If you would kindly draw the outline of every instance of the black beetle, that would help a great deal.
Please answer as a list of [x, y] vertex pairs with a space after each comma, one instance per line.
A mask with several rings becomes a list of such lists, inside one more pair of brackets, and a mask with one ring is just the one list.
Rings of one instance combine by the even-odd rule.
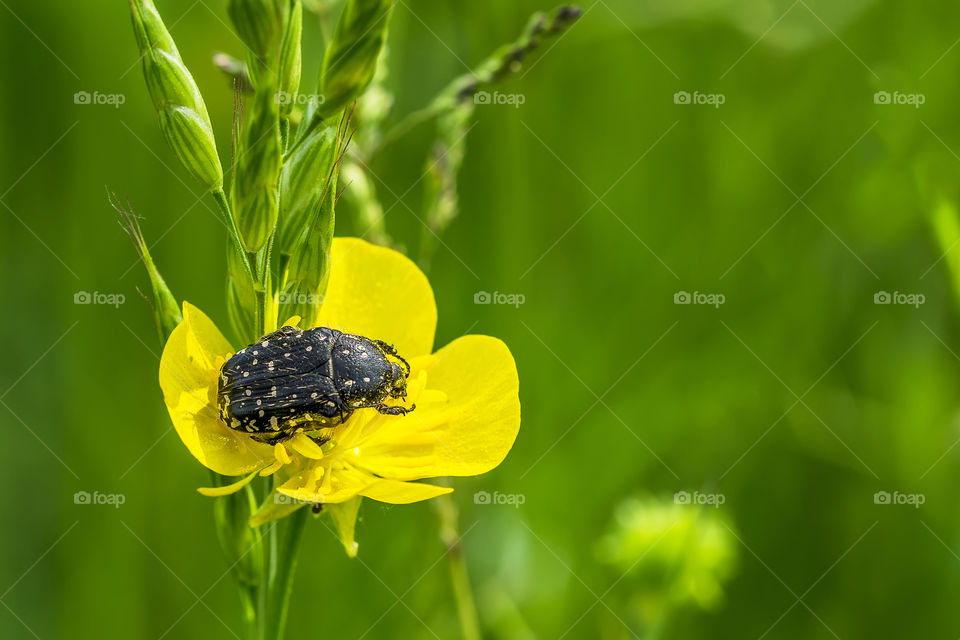
[[324, 327], [302, 330], [295, 327], [283, 327], [235, 353], [221, 367], [218, 388], [219, 417], [232, 429], [250, 434], [255, 441], [273, 444], [301, 432], [309, 432], [342, 424], [356, 409], [373, 408], [386, 415], [404, 415], [415, 408], [383, 404], [387, 398], [402, 399], [406, 397], [410, 366], [396, 351], [394, 347], [384, 342]]

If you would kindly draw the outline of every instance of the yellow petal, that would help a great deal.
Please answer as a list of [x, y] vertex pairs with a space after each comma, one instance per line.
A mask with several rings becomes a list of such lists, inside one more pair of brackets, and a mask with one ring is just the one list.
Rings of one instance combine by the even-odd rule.
[[353, 238], [335, 238], [332, 247], [330, 278], [318, 320], [319, 324], [393, 344], [401, 355], [408, 359], [431, 352], [437, 320], [437, 312], [433, 292], [425, 275], [410, 259], [396, 251]]
[[291, 327], [297, 327], [302, 318], [297, 315], [292, 316], [279, 326], [284, 327], [288, 326]]
[[192, 454], [205, 466], [222, 475], [238, 476], [261, 468], [273, 461], [272, 449], [230, 429], [220, 421], [216, 405], [216, 395], [220, 363], [234, 350], [210, 319], [194, 306], [185, 302], [183, 306], [184, 321], [173, 330], [164, 348], [159, 369], [159, 379], [167, 408], [177, 433]]
[[409, 480], [429, 477], [478, 475], [495, 467], [503, 460], [515, 441], [520, 423], [519, 383], [515, 363], [509, 349], [502, 341], [488, 336], [468, 335], [454, 341], [429, 358], [418, 361], [426, 364], [427, 389], [417, 398], [417, 409], [403, 417], [382, 416], [375, 428], [371, 426], [350, 462], [378, 476], [400, 480]]
[[251, 482], [258, 474], [258, 472], [254, 472], [238, 481], [228, 485], [207, 488], [203, 487], [197, 489], [199, 493], [206, 496], [215, 497], [230, 495], [240, 490]]
[[407, 504], [432, 498], [452, 492], [453, 488], [423, 483], [405, 482], [394, 480], [380, 479], [367, 487], [359, 493], [366, 497], [383, 502], [394, 504]]

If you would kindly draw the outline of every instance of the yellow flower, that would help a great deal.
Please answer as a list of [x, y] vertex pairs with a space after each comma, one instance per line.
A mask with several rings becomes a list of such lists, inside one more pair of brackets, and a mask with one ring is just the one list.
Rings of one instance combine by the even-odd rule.
[[517, 369], [508, 347], [496, 338], [469, 334], [432, 353], [437, 314], [433, 292], [425, 275], [403, 254], [356, 239], [337, 238], [333, 241], [331, 274], [318, 324], [391, 343], [411, 363], [407, 403], [416, 404], [416, 410], [403, 417], [383, 415], [372, 409], [357, 410], [344, 424], [331, 430], [329, 439], [320, 446], [302, 433], [274, 446], [253, 441], [248, 435], [228, 428], [219, 418], [216, 399], [219, 369], [235, 350], [210, 319], [190, 303], [183, 304], [183, 322], [174, 329], [163, 351], [159, 375], [166, 405], [179, 436], [192, 454], [205, 466], [224, 476], [250, 475], [230, 486], [200, 491], [208, 495], [222, 495], [239, 489], [257, 475], [276, 474], [276, 491], [298, 501], [337, 504], [361, 496], [395, 504], [416, 502], [450, 492], [451, 488], [413, 481], [433, 477], [478, 475], [496, 467], [507, 455], [518, 433], [520, 418]]

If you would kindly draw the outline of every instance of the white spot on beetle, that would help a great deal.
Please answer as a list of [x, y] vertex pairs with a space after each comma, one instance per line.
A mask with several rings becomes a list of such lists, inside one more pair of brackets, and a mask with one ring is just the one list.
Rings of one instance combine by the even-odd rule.
[[245, 395], [249, 397], [250, 396], [252, 395], [252, 390], [248, 389], [245, 390]]
[[364, 377], [363, 380], [364, 382], [368, 383], [372, 380], [368, 377]]
[[264, 417], [265, 413], [264, 410], [260, 410], [258, 413], [260, 417]]
[[305, 350], [308, 352], [312, 351], [313, 347], [311, 346], [307, 346]]
[[245, 378], [249, 376], [249, 372], [245, 371], [242, 374], [243, 377]]
[[265, 348], [269, 346], [269, 341], [263, 341], [261, 344], [261, 346]]

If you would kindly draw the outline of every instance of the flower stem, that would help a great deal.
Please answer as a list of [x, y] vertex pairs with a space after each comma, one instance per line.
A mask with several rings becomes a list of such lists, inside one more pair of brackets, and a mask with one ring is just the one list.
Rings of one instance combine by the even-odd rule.
[[479, 621], [465, 561], [460, 544], [461, 537], [458, 527], [458, 509], [451, 495], [447, 494], [438, 497], [433, 501], [440, 521], [440, 540], [446, 546], [451, 578], [462, 634], [463, 640], [480, 640], [481, 636]]
[[261, 572], [258, 588], [257, 598], [256, 629], [257, 627], [256, 640], [268, 640], [267, 627], [269, 615], [269, 605], [270, 587], [274, 565], [275, 533], [276, 525], [267, 528], [263, 533]]
[[[245, 636], [251, 640], [255, 640], [259, 637], [257, 613], [257, 603], [261, 570], [262, 548], [261, 529], [249, 527], [249, 517], [257, 508], [257, 499], [251, 487], [247, 485], [241, 492], [217, 498], [214, 504], [214, 520], [217, 536], [239, 590], [242, 617], [246, 631]], [[226, 478], [210, 470], [212, 486], [223, 486]]]
[[285, 625], [303, 530], [310, 510], [302, 507], [275, 525], [271, 530], [270, 556], [269, 568], [265, 567], [265, 580], [261, 587], [265, 595], [260, 601], [265, 608], [261, 610], [261, 639], [266, 640], [283, 640]]

